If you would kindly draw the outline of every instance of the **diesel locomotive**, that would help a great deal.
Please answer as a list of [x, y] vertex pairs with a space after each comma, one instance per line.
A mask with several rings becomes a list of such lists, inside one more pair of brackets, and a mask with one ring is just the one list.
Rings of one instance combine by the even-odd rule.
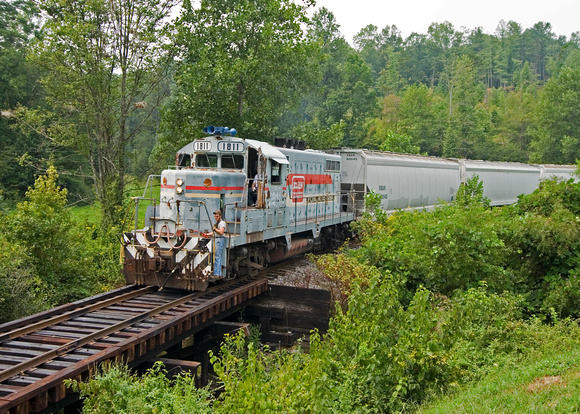
[[[237, 138], [233, 129], [212, 126], [204, 129], [209, 137], [195, 140], [178, 151], [175, 166], [161, 173], [159, 199], [144, 196], [135, 198], [135, 230], [123, 234], [123, 270], [128, 283], [197, 290], [205, 290], [210, 282], [254, 273], [270, 264], [311, 250], [338, 246], [348, 236], [349, 224], [354, 218], [354, 211], [348, 207], [348, 195], [341, 192], [341, 156], [323, 152], [293, 148], [294, 141], [286, 141], [286, 148], [250, 139]], [[216, 224], [212, 214], [220, 210], [226, 223], [224, 235], [211, 231]], [[144, 227], [138, 228], [139, 210], [145, 208]], [[254, 197], [250, 190], [251, 186], [257, 189]], [[216, 263], [222, 269], [215, 269]]]

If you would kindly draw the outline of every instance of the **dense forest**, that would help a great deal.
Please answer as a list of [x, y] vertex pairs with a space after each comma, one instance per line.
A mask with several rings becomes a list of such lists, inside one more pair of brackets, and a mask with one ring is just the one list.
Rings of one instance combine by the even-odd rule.
[[[303, 139], [310, 148], [349, 146], [447, 157], [545, 163], [575, 163], [580, 156], [580, 31], [567, 38], [554, 33], [548, 21], [525, 28], [516, 22], [500, 20], [494, 34], [477, 29], [457, 30], [448, 22], [434, 22], [425, 34], [413, 33], [404, 39], [396, 26], [361, 28], [351, 45], [345, 40], [331, 9], [314, 9], [315, 1], [267, 0], [107, 0], [0, 0], [0, 323], [123, 284], [118, 261], [118, 238], [130, 195], [139, 190], [147, 176], [174, 162], [175, 151], [201, 134], [207, 124], [237, 128], [239, 136], [267, 141], [279, 136]], [[322, 279], [336, 295], [336, 309], [327, 334], [311, 333], [309, 354], [299, 348], [274, 353], [255, 338], [230, 338], [211, 358], [219, 393], [195, 389], [192, 378], [182, 377], [170, 383], [159, 366], [140, 379], [120, 365], [101, 372], [89, 383], [68, 383], [85, 397], [85, 413], [200, 412], [345, 412], [575, 412], [580, 381], [580, 330], [576, 319], [580, 316], [580, 183], [549, 181], [513, 206], [491, 209], [476, 178], [461, 189], [454, 205], [441, 205], [433, 212], [401, 211], [389, 216], [379, 209], [376, 194], [368, 194], [366, 215], [352, 226], [360, 242], [359, 248], [314, 258]], [[535, 377], [561, 378], [558, 390], [529, 391]], [[449, 405], [437, 406], [449, 394]]]
[[293, 2], [288, 0], [234, 1], [203, 1], [195, 9], [187, 0], [178, 16], [172, 10], [181, 5], [175, 0], [135, 0], [116, 3], [3, 0], [0, 4], [0, 109], [0, 163], [0, 204], [4, 209], [14, 206], [37, 177], [54, 164], [60, 175], [59, 182], [68, 189], [69, 203], [101, 203], [104, 222], [116, 223], [126, 184], [140, 179], [172, 162], [175, 150], [199, 135], [207, 124], [234, 126], [241, 136], [270, 141], [275, 135], [303, 139], [312, 148], [350, 146], [451, 157], [550, 163], [574, 163], [579, 153], [580, 33], [559, 37], [545, 21], [526, 29], [516, 22], [500, 20], [493, 35], [478, 28], [460, 31], [447, 22], [432, 23], [426, 34], [414, 33], [404, 39], [395, 25], [379, 28], [372, 25], [362, 28], [353, 40], [354, 48], [345, 40], [331, 10], [320, 8], [307, 18], [313, 2]]

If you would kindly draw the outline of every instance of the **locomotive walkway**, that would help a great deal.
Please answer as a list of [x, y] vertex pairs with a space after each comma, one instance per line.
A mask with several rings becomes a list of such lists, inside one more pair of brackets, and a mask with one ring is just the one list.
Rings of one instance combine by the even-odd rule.
[[0, 414], [50, 413], [61, 408], [77, 396], [68, 393], [63, 381], [67, 379], [87, 379], [101, 363], [108, 361], [123, 361], [133, 366], [153, 358], [158, 354], [213, 323], [241, 309], [247, 301], [267, 291], [267, 280], [246, 281], [242, 279], [212, 287], [205, 291], [187, 294], [182, 291], [168, 290], [159, 291], [155, 288], [129, 286], [63, 306], [35, 315], [0, 325]]

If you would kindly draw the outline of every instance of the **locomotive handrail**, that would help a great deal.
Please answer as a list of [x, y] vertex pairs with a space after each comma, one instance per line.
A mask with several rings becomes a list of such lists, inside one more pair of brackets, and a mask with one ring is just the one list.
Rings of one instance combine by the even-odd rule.
[[138, 223], [139, 217], [139, 204], [141, 200], [145, 200], [154, 201], [153, 205], [156, 205], [157, 199], [155, 198], [143, 197], [137, 196], [131, 198], [135, 203], [135, 210], [134, 214], [135, 220], [135, 226], [134, 233], [139, 227]]
[[[226, 219], [226, 215], [227, 207], [228, 205], [233, 206], [234, 206], [234, 232], [235, 234], [237, 223], [236, 217], [237, 213], [236, 214], [237, 207], [237, 202], [233, 202], [235, 203], [229, 203], [224, 205], [223, 219], [226, 224], [226, 225], [225, 229], [228, 234], [228, 245], [227, 247], [228, 253], [227, 257], [230, 257], [231, 251], [231, 244], [232, 234], [229, 229], [228, 223]], [[227, 262], [226, 265], [227, 267]]]
[[[210, 260], [212, 264], [212, 274], [215, 269], [214, 270], [215, 252], [215, 232], [212, 231], [212, 248], [210, 252]], [[211, 226], [211, 219], [205, 200], [200, 202], [200, 205], [203, 205], [208, 219], [208, 221]]]
[[[147, 190], [149, 186], [150, 182], [152, 178], [161, 177], [161, 175], [149, 175], [148, 178], [147, 182], [145, 186], [144, 192], [142, 198], [145, 198]], [[151, 187], [151, 195], [152, 193], [153, 184]], [[153, 198], [152, 195], [151, 198]]]

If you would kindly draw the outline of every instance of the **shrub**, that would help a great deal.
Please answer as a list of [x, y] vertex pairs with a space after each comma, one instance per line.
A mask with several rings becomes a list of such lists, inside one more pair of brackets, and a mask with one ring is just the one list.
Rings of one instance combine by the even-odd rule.
[[317, 382], [323, 381], [320, 364], [315, 363], [297, 347], [289, 351], [285, 350], [272, 353], [268, 347], [257, 349], [254, 343], [247, 343], [241, 332], [237, 336], [231, 337], [223, 343], [219, 357], [210, 352], [210, 358], [214, 369], [221, 383], [223, 391], [215, 402], [214, 407], [216, 413], [246, 412], [251, 413], [301, 413], [320, 412], [321, 401], [315, 397]]
[[389, 275], [382, 275], [377, 269], [369, 268], [366, 284], [354, 283], [348, 302], [348, 309], [345, 313], [339, 308], [333, 320], [324, 343], [325, 352], [321, 357], [329, 390], [325, 402], [327, 412], [391, 412], [403, 409], [411, 402], [419, 401], [435, 389], [442, 387], [451, 376], [445, 361], [447, 357], [446, 352], [442, 347], [441, 337], [437, 329], [437, 314], [431, 303], [432, 296], [426, 289], [418, 289], [408, 307], [403, 307], [399, 301], [398, 287]]
[[30, 257], [25, 249], [14, 243], [9, 242], [5, 239], [0, 239], [0, 323], [23, 317], [36, 312], [42, 309], [43, 297], [40, 295], [42, 282], [38, 276], [35, 268]]
[[410, 301], [412, 293], [420, 286], [450, 297], [455, 291], [476, 288], [484, 280], [491, 292], [500, 293], [507, 291], [525, 295], [528, 314], [550, 314], [552, 308], [557, 310], [560, 316], [580, 316], [580, 310], [575, 304], [575, 291], [571, 286], [574, 282], [572, 272], [580, 266], [580, 185], [572, 182], [547, 181], [533, 194], [520, 198], [517, 205], [490, 209], [480, 184], [474, 176], [458, 194], [456, 204], [441, 204], [434, 212], [415, 211], [407, 212], [400, 211], [385, 218], [375, 211], [374, 215], [367, 215], [354, 227], [359, 231], [362, 244], [361, 249], [351, 254], [366, 263], [391, 272], [394, 278], [406, 284], [407, 289], [400, 291], [406, 302]]
[[38, 177], [33, 188], [29, 188], [26, 194], [27, 200], [18, 204], [16, 209], [7, 216], [7, 220], [3, 225], [3, 230], [9, 235], [9, 239], [14, 243], [24, 247], [29, 255], [31, 264], [35, 267], [42, 282], [41, 286], [47, 299], [46, 306], [52, 306], [82, 297], [76, 290], [81, 284], [77, 277], [78, 273], [74, 261], [76, 240], [71, 237], [70, 231], [72, 224], [69, 210], [66, 206], [67, 191], [55, 185], [58, 175], [54, 167], [49, 167], [47, 175]]
[[66, 384], [81, 395], [84, 400], [83, 413], [88, 414], [141, 414], [145, 413], [170, 414], [210, 413], [214, 411], [210, 407], [211, 397], [208, 390], [196, 388], [194, 379], [188, 375], [181, 375], [172, 380], [167, 379], [164, 367], [161, 361], [157, 363], [141, 377], [132, 374], [126, 365], [113, 364], [105, 367], [97, 372], [92, 379], [85, 383], [69, 379]]
[[480, 204], [475, 203], [466, 207], [451, 205], [444, 205], [431, 212], [419, 211], [395, 213], [386, 220], [381, 231], [370, 237], [362, 237], [362, 248], [352, 254], [366, 263], [390, 271], [396, 279], [406, 283], [407, 289], [403, 293], [410, 301], [410, 296], [418, 287], [422, 285], [433, 291], [449, 296], [456, 290], [477, 287], [480, 280], [487, 280], [491, 289], [498, 292], [513, 288], [513, 278], [509, 268], [505, 268], [507, 248], [498, 231], [498, 216], [496, 210], [491, 210]]
[[[26, 201], [20, 203], [0, 224], [1, 229], [6, 241], [10, 241], [11, 250], [18, 250], [21, 254], [13, 264], [3, 263], [4, 267], [17, 266], [34, 269], [34, 285], [37, 295], [42, 298], [44, 308], [76, 300], [117, 286], [121, 280], [118, 259], [118, 241], [114, 235], [115, 229], [101, 230], [96, 224], [76, 223], [72, 221], [71, 211], [67, 206], [67, 191], [56, 185], [58, 174], [52, 166], [45, 176], [41, 176], [37, 179], [33, 188], [29, 188]], [[30, 307], [31, 312], [36, 307]], [[11, 260], [7, 257], [0, 259]]]

